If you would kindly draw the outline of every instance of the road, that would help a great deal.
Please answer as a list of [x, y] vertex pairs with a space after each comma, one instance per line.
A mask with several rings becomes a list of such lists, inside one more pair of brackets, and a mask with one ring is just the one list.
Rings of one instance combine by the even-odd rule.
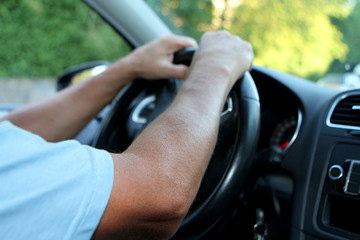
[[56, 91], [56, 84], [54, 79], [45, 79], [0, 79], [0, 103], [15, 104], [25, 104], [37, 101], [47, 97], [55, 93]]

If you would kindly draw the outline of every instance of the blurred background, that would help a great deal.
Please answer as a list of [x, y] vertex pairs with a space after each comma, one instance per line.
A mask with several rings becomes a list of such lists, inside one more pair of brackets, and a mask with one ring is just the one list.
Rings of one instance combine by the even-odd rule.
[[[186, 0], [144, 0], [153, 8], [175, 33], [191, 36], [198, 39], [204, 31], [213, 31], [225, 29], [251, 42], [255, 53], [255, 64], [283, 71], [314, 81], [332, 83], [336, 85], [338, 81], [346, 81], [344, 75], [349, 74], [356, 76], [356, 67], [360, 62], [360, 7], [359, 0], [304, 0], [300, 1], [286, 0], [207, 0], [198, 1]], [[0, 102], [23, 103], [35, 101], [55, 92], [54, 82], [59, 74], [66, 68], [89, 61], [100, 60], [112, 61], [127, 54], [131, 49], [125, 41], [109, 26], [81, 1], [67, 0], [58, 1], [48, 0], [1, 0], [0, 8]], [[355, 77], [352, 82], [355, 88], [360, 80]]]

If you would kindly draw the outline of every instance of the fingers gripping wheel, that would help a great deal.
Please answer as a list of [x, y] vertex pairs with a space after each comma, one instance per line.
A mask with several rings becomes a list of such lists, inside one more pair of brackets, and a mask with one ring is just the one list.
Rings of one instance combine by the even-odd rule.
[[[251, 165], [256, 148], [259, 134], [260, 104], [256, 87], [250, 74], [246, 73], [234, 86], [230, 93], [221, 117], [218, 140], [213, 154], [196, 198], [182, 224], [173, 239], [197, 239], [210, 230], [240, 193]], [[170, 105], [181, 85], [179, 80], [174, 79], [155, 81], [147, 81], [143, 79], [138, 79], [129, 85], [120, 93], [107, 117], [104, 121], [100, 132], [94, 143], [94, 147], [105, 149], [112, 152], [122, 152], [130, 145], [133, 140], [147, 125]], [[174, 57], [174, 63], [190, 65], [195, 49], [186, 49], [176, 53]]]

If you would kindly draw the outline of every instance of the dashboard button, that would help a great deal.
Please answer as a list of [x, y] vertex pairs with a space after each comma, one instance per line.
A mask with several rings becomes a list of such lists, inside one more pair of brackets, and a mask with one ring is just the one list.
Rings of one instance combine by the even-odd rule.
[[343, 177], [344, 171], [343, 173], [343, 168], [339, 165], [335, 165], [331, 166], [328, 172], [328, 174], [329, 178], [333, 180], [337, 180]]
[[345, 183], [344, 190], [345, 193], [351, 195], [356, 195], [360, 194], [360, 161], [358, 160], [351, 160]]

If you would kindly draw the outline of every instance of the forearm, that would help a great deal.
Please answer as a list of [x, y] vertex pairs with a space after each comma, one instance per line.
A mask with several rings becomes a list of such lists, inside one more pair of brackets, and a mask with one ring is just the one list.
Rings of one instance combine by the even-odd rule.
[[[166, 112], [150, 125], [144, 132], [130, 147], [126, 152], [130, 152], [143, 158], [158, 162], [160, 166], [165, 166], [174, 170], [171, 174], [174, 174], [173, 179], [180, 178], [182, 183], [189, 179], [188, 186], [197, 186], [200, 182], [202, 176], [205, 170], [212, 153], [217, 138], [220, 115], [229, 90], [227, 86], [222, 82], [225, 75], [221, 72], [214, 70], [211, 74], [207, 68], [207, 72], [192, 72], [182, 87], [173, 103]], [[194, 187], [194, 196], [197, 191]], [[210, 81], [211, 78], [215, 79]]]
[[[173, 103], [168, 110], [151, 124], [122, 155], [122, 163], [116, 162], [115, 166], [122, 169], [127, 168], [123, 166], [125, 159], [130, 159], [134, 162], [133, 158], [141, 159], [141, 167], [147, 170], [146, 175], [136, 175], [138, 185], [144, 185], [149, 191], [145, 198], [152, 203], [159, 203], [157, 214], [166, 213], [163, 217], [175, 217], [168, 206], [180, 206], [182, 217], [186, 213], [197, 193], [202, 178], [212, 154], [216, 141], [221, 111], [228, 92], [226, 84], [220, 82], [225, 75], [219, 72], [207, 73], [198, 71], [191, 73], [183, 85]], [[138, 193], [134, 193], [133, 205], [137, 201]], [[208, 84], [211, 77], [215, 79], [209, 82], [213, 85]], [[147, 212], [143, 208], [142, 213]], [[122, 173], [121, 177], [127, 176]]]
[[11, 112], [0, 120], [8, 120], [18, 126], [41, 136], [49, 141], [58, 141], [70, 138], [74, 136], [112, 100], [123, 86], [135, 77], [125, 57], [113, 65], [105, 72], [86, 81], [66, 89], [45, 100], [20, 108]]
[[[110, 229], [117, 229], [119, 236], [126, 236], [128, 228], [144, 237], [151, 238], [152, 234], [160, 233], [168, 237], [176, 230], [185, 216], [199, 188], [204, 173], [213, 151], [216, 142], [221, 111], [228, 92], [227, 84], [219, 82], [227, 77], [221, 72], [200, 71], [205, 69], [199, 68], [199, 71], [192, 71], [183, 85], [171, 106], [144, 130], [125, 152], [118, 154], [112, 154], [114, 161], [114, 183], [111, 197], [107, 209], [121, 209], [121, 214], [114, 217], [106, 211], [100, 223], [99, 235], [113, 234]], [[215, 79], [210, 81], [210, 77]], [[158, 238], [155, 234], [154, 238]]]

